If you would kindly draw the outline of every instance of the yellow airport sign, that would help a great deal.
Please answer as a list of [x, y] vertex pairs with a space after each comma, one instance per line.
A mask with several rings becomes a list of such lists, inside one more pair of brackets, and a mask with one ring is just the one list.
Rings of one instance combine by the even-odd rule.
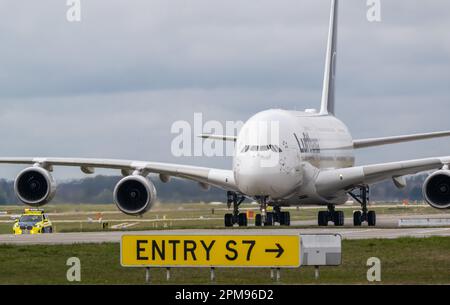
[[268, 267], [295, 268], [300, 266], [300, 235], [295, 235], [123, 235], [121, 241], [121, 264], [125, 267]]

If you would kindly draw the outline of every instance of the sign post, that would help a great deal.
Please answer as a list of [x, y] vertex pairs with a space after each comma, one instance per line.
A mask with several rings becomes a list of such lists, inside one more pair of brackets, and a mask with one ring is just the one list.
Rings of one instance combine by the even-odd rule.
[[122, 235], [120, 260], [123, 267], [142, 267], [146, 269], [146, 282], [150, 282], [150, 267], [166, 268], [166, 281], [171, 279], [170, 269], [180, 267], [204, 267], [210, 269], [210, 282], [215, 282], [216, 278], [215, 269], [220, 268], [232, 267], [237, 268], [270, 268], [270, 278], [277, 282], [281, 280], [281, 268], [297, 268], [301, 266], [315, 266], [315, 278], [319, 279], [319, 266], [336, 266], [341, 265], [342, 257], [341, 236], [337, 234], [299, 235], [250, 235], [246, 234], [226, 235], [207, 235], [203, 234], [191, 235], [175, 235], [162, 233], [149, 235]]
[[145, 277], [146, 283], [150, 283], [150, 267], [146, 267], [145, 270], [146, 268], [146, 275]]

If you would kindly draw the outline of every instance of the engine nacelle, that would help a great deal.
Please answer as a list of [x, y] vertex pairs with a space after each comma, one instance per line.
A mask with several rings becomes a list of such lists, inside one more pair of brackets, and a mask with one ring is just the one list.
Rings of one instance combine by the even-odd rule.
[[20, 201], [30, 206], [37, 207], [44, 205], [52, 200], [56, 192], [56, 184], [50, 172], [43, 168], [39, 167], [30, 167], [20, 172], [15, 180], [14, 187], [15, 192]]
[[119, 181], [114, 190], [113, 194], [115, 203], [121, 212], [130, 215], [141, 215], [148, 211], [153, 205], [157, 196], [155, 187], [153, 183], [145, 177], [138, 175], [131, 175], [133, 176], [128, 176]]
[[423, 194], [426, 200], [433, 208], [440, 209], [450, 209], [450, 170], [440, 170], [430, 175], [425, 181], [423, 187]]

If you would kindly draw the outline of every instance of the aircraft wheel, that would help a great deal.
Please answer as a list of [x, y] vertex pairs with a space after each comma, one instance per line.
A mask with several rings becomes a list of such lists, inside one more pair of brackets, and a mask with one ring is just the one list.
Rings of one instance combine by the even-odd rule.
[[233, 225], [233, 215], [231, 214], [225, 214], [224, 219], [225, 227], [232, 227]]
[[353, 214], [353, 222], [354, 226], [361, 226], [362, 222], [362, 212], [360, 211], [355, 211]]
[[243, 227], [247, 226], [247, 217], [246, 213], [240, 213], [239, 216], [238, 222], [239, 226], [245, 226]]
[[264, 226], [272, 226], [273, 224], [273, 213], [269, 212], [270, 213], [267, 213], [266, 217], [266, 221], [264, 222]]
[[375, 211], [370, 211], [367, 213], [367, 217], [368, 225], [371, 226], [375, 226], [376, 224], [376, 215]]
[[284, 212], [285, 214], [285, 224], [286, 226], [290, 226], [291, 223], [290, 218], [290, 212]]
[[286, 226], [290, 226], [290, 213], [288, 212], [281, 212], [280, 215], [280, 225]]
[[255, 226], [259, 227], [262, 226], [262, 218], [261, 214], [257, 214], [255, 217]]
[[282, 218], [282, 212], [271, 212], [272, 216], [272, 219], [273, 223], [277, 222], [281, 224]]
[[333, 216], [334, 216], [334, 222], [335, 226], [343, 226], [344, 224], [345, 219], [344, 216], [344, 212], [342, 211], [336, 211]]
[[318, 225], [321, 226], [327, 226], [328, 224], [328, 211], [319, 211], [318, 216]]

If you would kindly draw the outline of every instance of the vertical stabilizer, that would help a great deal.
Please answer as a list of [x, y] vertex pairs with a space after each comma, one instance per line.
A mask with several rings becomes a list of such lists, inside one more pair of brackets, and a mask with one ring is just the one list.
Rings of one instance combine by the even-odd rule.
[[325, 68], [324, 75], [323, 88], [320, 113], [325, 115], [329, 114], [333, 115], [335, 111], [335, 84], [337, 51], [337, 34], [338, 12], [338, 0], [332, 0], [331, 5], [330, 22], [329, 27], [328, 42], [326, 54]]

